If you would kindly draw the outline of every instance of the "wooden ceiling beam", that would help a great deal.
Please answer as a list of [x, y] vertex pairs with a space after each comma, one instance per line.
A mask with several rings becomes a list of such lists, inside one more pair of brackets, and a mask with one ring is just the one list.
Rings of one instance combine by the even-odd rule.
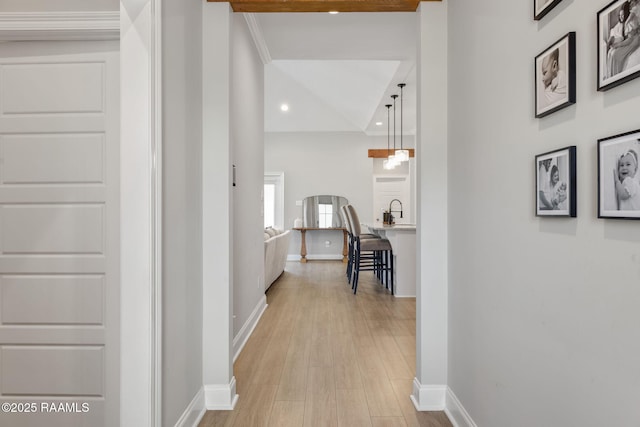
[[[388, 158], [388, 156], [394, 152], [393, 148], [389, 149], [368, 149], [368, 157], [371, 158]], [[414, 158], [415, 156], [415, 149], [411, 148], [409, 150], [408, 148], [410, 158]]]
[[[324, 1], [320, 0], [229, 0], [207, 0], [210, 2], [229, 2], [234, 12], [257, 13], [282, 12], [327, 12], [331, 11], [348, 12], [415, 12], [419, 4], [420, 0], [328, 0]], [[440, 0], [427, 0], [430, 1], [442, 1]]]

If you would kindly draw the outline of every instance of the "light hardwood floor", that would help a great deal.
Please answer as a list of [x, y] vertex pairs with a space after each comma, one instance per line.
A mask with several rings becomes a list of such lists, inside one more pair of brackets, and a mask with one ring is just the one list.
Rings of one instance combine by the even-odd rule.
[[417, 412], [409, 398], [415, 373], [415, 299], [394, 298], [377, 283], [370, 272], [361, 273], [357, 296], [352, 294], [344, 273], [345, 265], [339, 262], [316, 261], [305, 264], [288, 261], [285, 273], [275, 282], [267, 293], [268, 308], [234, 365], [239, 401], [234, 411], [207, 411], [198, 427], [291, 426], [347, 427], [364, 426], [408, 426], [453, 427], [443, 412]]

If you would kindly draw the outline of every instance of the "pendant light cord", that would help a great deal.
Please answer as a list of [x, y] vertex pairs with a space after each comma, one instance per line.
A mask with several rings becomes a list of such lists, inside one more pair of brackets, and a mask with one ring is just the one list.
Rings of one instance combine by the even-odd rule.
[[394, 132], [394, 136], [393, 140], [394, 144], [394, 154], [395, 156], [396, 144], [396, 98], [399, 96], [395, 94], [390, 96], [393, 98], [394, 120], [394, 127], [393, 125]]
[[403, 89], [406, 85], [405, 83], [401, 83], [397, 85], [400, 87], [400, 107], [401, 105], [400, 112], [400, 116], [401, 128], [400, 132], [401, 150], [403, 150]]
[[390, 107], [393, 105], [389, 104], [384, 105], [387, 109], [387, 121], [388, 125], [387, 140], [387, 157], [389, 156], [390, 148]]

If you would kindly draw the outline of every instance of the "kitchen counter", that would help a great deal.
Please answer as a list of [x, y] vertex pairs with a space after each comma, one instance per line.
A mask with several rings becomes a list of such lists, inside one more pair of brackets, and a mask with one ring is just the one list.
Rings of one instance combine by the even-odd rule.
[[380, 237], [388, 239], [392, 246], [394, 261], [394, 293], [396, 297], [416, 297], [416, 225], [414, 224], [397, 224], [391, 225], [373, 224], [365, 224], [371, 233], [379, 235]]
[[416, 224], [402, 224], [384, 225], [378, 224], [374, 225], [370, 224], [366, 224], [367, 228], [372, 231], [388, 231], [386, 230], [395, 231], [411, 231], [415, 232], [416, 228]]

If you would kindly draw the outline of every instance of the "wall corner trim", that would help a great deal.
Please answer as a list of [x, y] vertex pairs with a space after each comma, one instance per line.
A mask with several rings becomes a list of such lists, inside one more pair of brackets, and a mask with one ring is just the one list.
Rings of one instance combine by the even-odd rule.
[[272, 59], [261, 28], [255, 14], [251, 13], [245, 13], [244, 16], [248, 26], [251, 35], [260, 57], [264, 65], [271, 63]]
[[422, 385], [417, 378], [414, 378], [413, 385], [413, 392], [410, 397], [417, 411], [443, 411], [445, 408], [445, 401], [447, 386], [445, 385]]
[[203, 417], [206, 411], [205, 404], [204, 390], [205, 389], [201, 388], [194, 397], [191, 402], [185, 410], [179, 420], [176, 422], [175, 427], [197, 427], [199, 423]]
[[234, 354], [233, 361], [235, 362], [258, 323], [264, 312], [268, 306], [266, 302], [266, 295], [263, 295], [260, 299], [249, 317], [234, 339], [233, 340], [233, 350]]
[[0, 41], [79, 40], [120, 40], [120, 11], [101, 11], [98, 12], [0, 12]]
[[232, 377], [230, 384], [204, 384], [205, 409], [209, 410], [233, 410], [237, 402], [239, 397], [236, 393], [236, 382], [235, 377]]
[[445, 412], [449, 419], [455, 427], [477, 427], [476, 423], [472, 419], [455, 394], [449, 387], [447, 387], [446, 398], [446, 405]]

